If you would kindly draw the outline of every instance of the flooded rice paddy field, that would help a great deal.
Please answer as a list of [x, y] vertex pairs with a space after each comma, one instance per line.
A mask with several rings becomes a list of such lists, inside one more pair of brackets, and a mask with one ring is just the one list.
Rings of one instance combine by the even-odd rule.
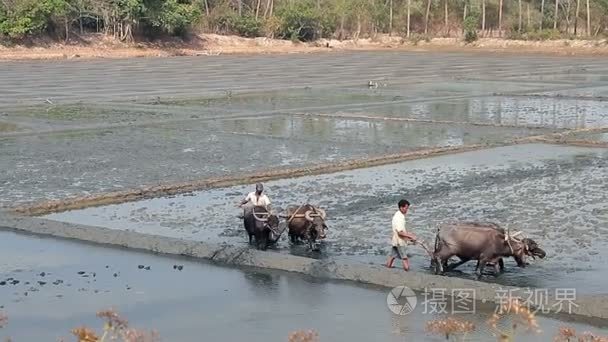
[[541, 127], [557, 129], [574, 129], [600, 127], [608, 126], [608, 101], [604, 102], [590, 100], [558, 99], [518, 96], [489, 96], [479, 98], [440, 100], [408, 104], [386, 104], [378, 106], [351, 109], [346, 114], [394, 118], [408, 118], [422, 120], [450, 121], [487, 124], [524, 127]]
[[[0, 237], [5, 243], [0, 253], [0, 311], [8, 315], [8, 325], [0, 331], [0, 337], [10, 337], [15, 341], [71, 340], [70, 329], [84, 325], [101, 332], [103, 323], [94, 316], [98, 310], [113, 308], [126, 318], [132, 327], [144, 330], [156, 330], [162, 339], [168, 341], [199, 341], [202, 335], [211, 340], [249, 340], [254, 341], [285, 340], [291, 331], [303, 329], [316, 329], [322, 340], [339, 340], [364, 341], [375, 340], [398, 341], [408, 340], [441, 341], [443, 337], [432, 336], [424, 331], [425, 322], [444, 316], [430, 312], [432, 306], [422, 304], [425, 298], [419, 294], [416, 309], [406, 316], [395, 316], [386, 306], [388, 290], [313, 279], [280, 272], [222, 268], [198, 261], [106, 248], [66, 241], [0, 232]], [[607, 326], [598, 322], [591, 325], [538, 316], [542, 334], [522, 334], [518, 341], [550, 340], [561, 326], [568, 325], [580, 332], [589, 331], [599, 334], [608, 334]], [[470, 341], [485, 341], [492, 339], [491, 331], [485, 322], [493, 311], [491, 305], [477, 307], [475, 313], [460, 316], [476, 325], [476, 332], [468, 336]], [[498, 326], [504, 329], [508, 328], [509, 320], [504, 320]]]
[[7, 169], [0, 184], [0, 190], [4, 195], [0, 200], [0, 204], [16, 204], [38, 199], [58, 199], [76, 194], [98, 193], [135, 187], [156, 182], [179, 182], [284, 167], [304, 166], [427, 148], [476, 144], [490, 144], [553, 131], [536, 129], [481, 127], [462, 124], [455, 125], [402, 122], [395, 123], [310, 117], [279, 116], [266, 118], [253, 118], [165, 124], [149, 126], [132, 126], [94, 130], [80, 130], [41, 135], [27, 135], [0, 139], [0, 150]]
[[[327, 163], [437, 147], [495, 143], [575, 129], [607, 127], [608, 65], [603, 59], [388, 52], [297, 55], [188, 57], [119, 60], [6, 62], [0, 74], [0, 164], [0, 207], [139, 187]], [[408, 220], [412, 229], [430, 243], [436, 225], [451, 219], [491, 220], [524, 230], [547, 250], [548, 258], [521, 270], [507, 260], [508, 272], [498, 278], [484, 277], [485, 281], [521, 286], [575, 288], [582, 294], [605, 294], [608, 248], [608, 184], [605, 179], [608, 151], [604, 149], [532, 144], [482, 150], [346, 172], [266, 182], [267, 190], [277, 208], [310, 200], [328, 209], [330, 230], [320, 254], [282, 240], [274, 251], [320, 258], [352, 259], [377, 264], [385, 261], [390, 233], [390, 218], [403, 195], [414, 203]], [[138, 326], [160, 329], [161, 335], [176, 340], [199, 339], [197, 332], [220, 339], [277, 339], [298, 328], [317, 328], [323, 339], [430, 339], [422, 330], [428, 316], [417, 314], [398, 319], [387, 310], [385, 290], [329, 283], [278, 273], [216, 268], [203, 263], [2, 233], [5, 244], [0, 276], [20, 283], [0, 286], [1, 304], [10, 317], [7, 334], [20, 340], [67, 336], [69, 329], [82, 323], [93, 325], [95, 311], [113, 303]], [[243, 245], [247, 244], [236, 204], [253, 186], [247, 185], [48, 215], [52, 219], [206, 241]], [[563, 141], [605, 141], [605, 131], [574, 134]], [[414, 269], [425, 272], [429, 261], [420, 249], [410, 248]], [[470, 277], [473, 265], [466, 265], [451, 276]], [[561, 323], [543, 320], [551, 328]], [[489, 340], [487, 330], [478, 339]], [[181, 273], [172, 266], [185, 265]]]
[[[509, 272], [496, 279], [489, 277], [485, 279], [511, 285], [556, 288], [574, 286], [582, 293], [605, 294], [608, 227], [608, 184], [605, 171], [608, 164], [608, 150], [602, 149], [531, 144], [476, 151], [404, 162], [397, 164], [332, 174], [266, 182], [266, 190], [277, 209], [309, 201], [327, 209], [329, 229], [321, 253], [309, 253], [304, 246], [292, 246], [284, 236], [276, 248], [277, 252], [297, 254], [320, 258], [326, 257], [347, 258], [373, 263], [384, 262], [390, 237], [390, 219], [400, 198], [406, 197], [414, 204], [408, 218], [412, 230], [431, 244], [438, 224], [452, 220], [488, 220], [522, 230], [542, 245], [549, 255], [545, 260], [537, 261], [525, 269], [514, 268], [514, 261], [508, 261]], [[49, 219], [204, 241], [246, 245], [247, 241], [235, 204], [251, 189], [251, 185], [204, 191], [182, 195], [47, 215]], [[430, 260], [420, 248], [411, 247], [415, 269], [427, 269]], [[474, 263], [470, 264], [455, 276], [471, 277]]]
[[[193, 180], [287, 167], [297, 167], [346, 159], [376, 157], [383, 154], [432, 147], [495, 142], [575, 128], [599, 127], [606, 123], [605, 101], [601, 98], [573, 99], [561, 96], [529, 96], [547, 92], [598, 91], [608, 86], [608, 80], [598, 76], [608, 70], [603, 60], [590, 58], [559, 58], [511, 56], [507, 59], [491, 55], [358, 52], [327, 54], [268, 56], [228, 56], [133, 59], [125, 60], [6, 62], [1, 71], [0, 98], [0, 168], [8, 171], [0, 173], [0, 207], [158, 184]], [[447, 122], [443, 123], [424, 123], [384, 120], [388, 117]], [[475, 126], [470, 123], [496, 125], [501, 127]]]
[[596, 77], [606, 71], [605, 62], [598, 58], [554, 58], [543, 56], [512, 56], [508, 58], [492, 55], [390, 52], [353, 52], [349, 53], [263, 56], [221, 56], [111, 60], [34, 62], [3, 62], [1, 93], [7, 95], [0, 99], [0, 104], [10, 105], [21, 104], [38, 104], [50, 98], [55, 103], [83, 101], [127, 101], [153, 99], [159, 96], [200, 97], [226, 90], [243, 91], [284, 89], [290, 87], [352, 85], [366, 85], [369, 80], [388, 78], [389, 82], [409, 83], [463, 78], [497, 82], [502, 82], [507, 79], [522, 83], [540, 82], [547, 83], [547, 88], [602, 83], [605, 79]]

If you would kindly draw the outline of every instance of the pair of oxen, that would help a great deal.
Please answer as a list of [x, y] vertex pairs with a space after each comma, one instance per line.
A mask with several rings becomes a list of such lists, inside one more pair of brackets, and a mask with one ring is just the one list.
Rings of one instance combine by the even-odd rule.
[[[547, 254], [533, 239], [523, 236], [522, 232], [512, 232], [493, 223], [461, 222], [441, 225], [437, 231], [433, 253], [427, 250], [431, 256], [431, 268], [435, 267], [435, 273], [443, 273], [451, 270], [471, 260], [477, 260], [476, 274], [479, 279], [486, 265], [493, 265], [497, 274], [504, 270], [504, 263], [503, 258], [513, 257], [520, 268], [527, 265], [526, 258], [544, 258]], [[448, 266], [448, 260], [455, 256], [461, 260]]]
[[[288, 235], [292, 243], [297, 243], [301, 241], [305, 241], [309, 244], [309, 248], [313, 250], [318, 250], [318, 240], [325, 239], [326, 235], [327, 226], [325, 222], [326, 216], [326, 212], [322, 209], [309, 204], [297, 206], [288, 206], [284, 214], [277, 215], [268, 211], [265, 207], [259, 206], [245, 206], [243, 218], [245, 229], [249, 237], [249, 243], [252, 244], [255, 238], [255, 243], [258, 249], [265, 250], [270, 246], [277, 242], [285, 229], [288, 228]], [[280, 225], [280, 218], [286, 218], [286, 225]]]

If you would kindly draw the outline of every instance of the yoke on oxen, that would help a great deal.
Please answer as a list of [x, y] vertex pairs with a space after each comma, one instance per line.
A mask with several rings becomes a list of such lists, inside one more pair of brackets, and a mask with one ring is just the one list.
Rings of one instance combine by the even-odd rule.
[[325, 210], [310, 204], [305, 204], [298, 206], [289, 206], [286, 210], [286, 214], [280, 216], [287, 219], [287, 226], [289, 230], [289, 236], [292, 243], [297, 243], [299, 238], [300, 239], [308, 241], [310, 249], [314, 250], [318, 249], [317, 240], [321, 240], [326, 238], [325, 230], [327, 230], [327, 226], [325, 220], [327, 217]]
[[[289, 206], [286, 210], [286, 215], [280, 215], [280, 217], [288, 219], [287, 220], [288, 225], [294, 218], [304, 218], [309, 221], [313, 221], [315, 217], [321, 217], [324, 221], [326, 217], [326, 211], [318, 207], [313, 206], [309, 204], [304, 204], [298, 207], [294, 206]], [[302, 208], [309, 209], [302, 213]]]
[[[544, 258], [546, 254], [533, 239], [529, 238], [521, 231], [511, 232], [510, 228], [505, 229], [494, 223], [484, 222], [456, 222], [441, 225], [437, 231], [433, 256], [431, 263], [431, 267], [435, 266], [436, 273], [442, 273], [446, 270], [451, 270], [471, 260], [477, 260], [476, 274], [479, 278], [485, 266], [489, 264], [494, 266], [497, 274], [504, 269], [504, 257], [513, 257], [519, 267], [526, 267], [525, 257]], [[448, 261], [454, 255], [461, 260], [449, 266]]]
[[276, 243], [285, 229], [285, 227], [281, 227], [278, 216], [262, 206], [247, 205], [243, 207], [243, 220], [245, 229], [249, 236], [249, 243], [251, 243], [254, 236], [259, 249], [265, 249], [269, 246]]
[[[277, 227], [269, 226], [268, 227], [270, 231], [270, 243], [276, 243], [286, 228], [286, 225], [279, 224]], [[271, 215], [277, 216], [274, 213], [266, 211], [255, 211], [255, 207], [252, 211], [253, 217], [258, 221], [266, 223]]]

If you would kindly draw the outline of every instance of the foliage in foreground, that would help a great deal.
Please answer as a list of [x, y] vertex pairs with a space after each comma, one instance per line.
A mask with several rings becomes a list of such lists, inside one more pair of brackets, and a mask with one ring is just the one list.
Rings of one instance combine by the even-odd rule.
[[[487, 323], [498, 342], [512, 342], [516, 341], [517, 334], [523, 332], [540, 333], [541, 331], [534, 313], [525, 306], [517, 299], [512, 299], [509, 301], [501, 304], [496, 313], [491, 316]], [[431, 321], [427, 323], [426, 330], [431, 333], [441, 336], [450, 341], [466, 341], [468, 334], [474, 332], [476, 327], [470, 322], [450, 317], [449, 318]], [[554, 338], [555, 342], [608, 342], [608, 337], [598, 336], [588, 332], [578, 335], [574, 329], [567, 327], [561, 327]], [[507, 329], [501, 327], [500, 323], [508, 319], [510, 324]]]
[[103, 332], [100, 337], [95, 331], [83, 326], [72, 330], [72, 334], [76, 336], [78, 342], [103, 342], [112, 341], [135, 342], [153, 342], [160, 341], [159, 335], [155, 332], [147, 332], [131, 328], [128, 326], [128, 322], [113, 310], [105, 310], [97, 313], [97, 316], [105, 321]]
[[[159, 335], [156, 331], [148, 332], [129, 327], [127, 320], [123, 318], [114, 310], [105, 310], [97, 313], [97, 317], [101, 318], [104, 322], [103, 332], [99, 333], [94, 330], [84, 326], [72, 330], [72, 334], [76, 337], [78, 342], [107, 342], [111, 341], [132, 342], [155, 342], [160, 341]], [[493, 314], [487, 322], [498, 342], [515, 342], [517, 333], [523, 331], [537, 333], [541, 332], [534, 313], [527, 308], [517, 299], [513, 299], [508, 302], [502, 304], [497, 312]], [[466, 341], [467, 336], [476, 331], [475, 325], [470, 322], [451, 317], [427, 322], [426, 327], [427, 332], [444, 337], [450, 341]], [[608, 342], [608, 337], [595, 335], [589, 332], [578, 333], [571, 327], [561, 327], [554, 338], [554, 342]], [[320, 342], [318, 333], [313, 330], [299, 330], [288, 334], [288, 342]], [[0, 329], [8, 324], [8, 317], [0, 312]], [[509, 329], [503, 329], [499, 328], [501, 320], [509, 319], [510, 325]]]

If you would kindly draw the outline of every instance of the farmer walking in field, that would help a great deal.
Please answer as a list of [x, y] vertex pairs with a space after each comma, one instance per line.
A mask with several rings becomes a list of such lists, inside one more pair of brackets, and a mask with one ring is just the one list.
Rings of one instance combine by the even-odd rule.
[[406, 223], [405, 216], [410, 206], [410, 202], [404, 199], [403, 199], [398, 202], [398, 209], [392, 219], [392, 245], [391, 252], [388, 258], [386, 266], [391, 269], [396, 258], [398, 258], [402, 260], [404, 270], [409, 272], [409, 261], [407, 255], [407, 250], [406, 248], [409, 242], [415, 243], [417, 239], [413, 233], [408, 233], [406, 229]]

